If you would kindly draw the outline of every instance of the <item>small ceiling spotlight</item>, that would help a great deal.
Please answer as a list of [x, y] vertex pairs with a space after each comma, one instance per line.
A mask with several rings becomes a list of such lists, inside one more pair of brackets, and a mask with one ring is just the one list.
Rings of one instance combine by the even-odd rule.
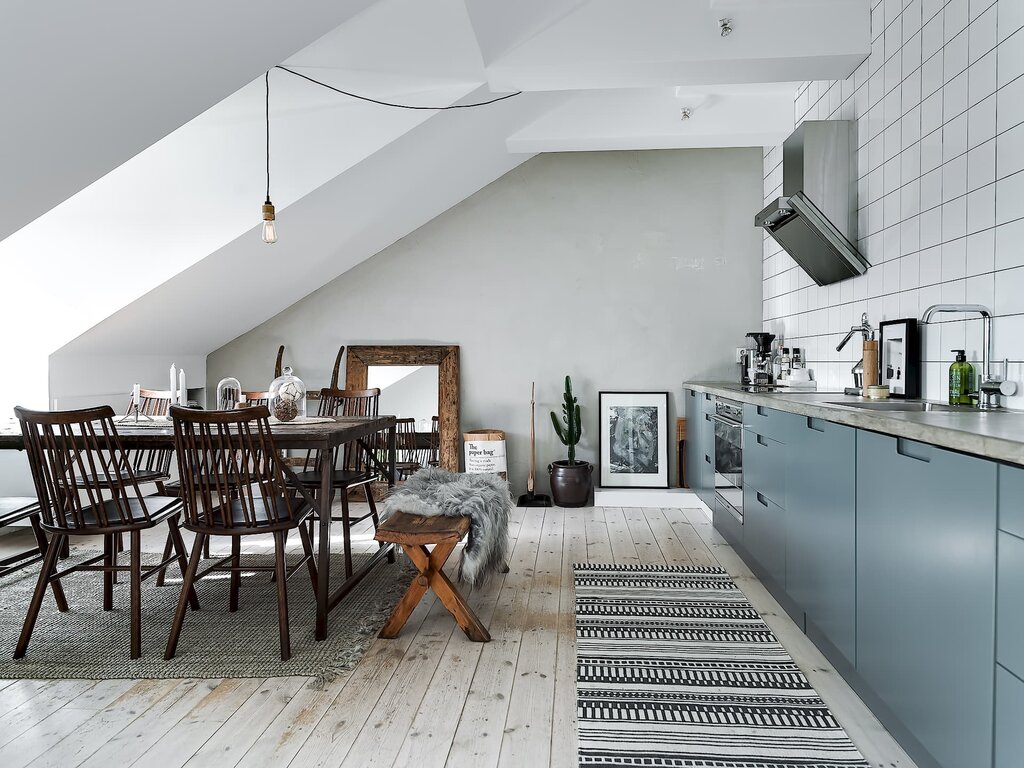
[[693, 109], [689, 107], [682, 107], [680, 113], [680, 119], [684, 121], [688, 120], [692, 117]]
[[728, 18], [722, 18], [718, 21], [720, 28], [720, 34], [722, 37], [726, 37], [730, 35], [733, 30], [732, 23], [732, 19]]

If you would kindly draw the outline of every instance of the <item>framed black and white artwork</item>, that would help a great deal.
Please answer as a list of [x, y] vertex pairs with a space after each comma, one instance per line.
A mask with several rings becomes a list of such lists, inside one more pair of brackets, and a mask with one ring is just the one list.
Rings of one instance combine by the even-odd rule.
[[668, 488], [669, 479], [668, 392], [614, 392], [600, 391], [599, 398], [600, 487], [609, 488]]
[[880, 383], [889, 387], [890, 396], [896, 398], [920, 398], [920, 352], [917, 320], [912, 318], [881, 322], [879, 328], [879, 361]]

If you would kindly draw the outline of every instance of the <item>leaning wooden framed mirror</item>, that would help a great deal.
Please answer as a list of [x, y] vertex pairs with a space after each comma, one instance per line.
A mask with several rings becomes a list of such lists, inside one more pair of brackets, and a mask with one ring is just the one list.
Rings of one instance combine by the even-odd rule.
[[[431, 429], [431, 422], [436, 416], [439, 467], [455, 472], [459, 470], [459, 346], [382, 345], [378, 346], [349, 346], [346, 367], [346, 388], [361, 390], [373, 387], [381, 387], [379, 413], [415, 419], [416, 430], [426, 432]], [[437, 408], [430, 414], [431, 406]]]

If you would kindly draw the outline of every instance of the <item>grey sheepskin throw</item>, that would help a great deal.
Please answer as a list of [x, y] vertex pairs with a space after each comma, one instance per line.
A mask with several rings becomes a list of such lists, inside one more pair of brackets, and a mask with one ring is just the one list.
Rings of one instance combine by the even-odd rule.
[[382, 505], [382, 518], [396, 511], [425, 516], [469, 516], [472, 522], [463, 551], [458, 574], [460, 580], [479, 586], [493, 574], [504, 570], [508, 555], [508, 525], [513, 505], [508, 482], [493, 474], [460, 474], [433, 467], [426, 467], [416, 472], [401, 486], [395, 489]]

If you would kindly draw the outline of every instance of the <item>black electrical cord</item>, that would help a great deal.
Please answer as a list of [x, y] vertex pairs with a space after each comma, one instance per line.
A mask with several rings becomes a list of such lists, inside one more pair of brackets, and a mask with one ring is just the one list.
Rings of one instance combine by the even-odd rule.
[[265, 110], [266, 130], [266, 171], [267, 183], [266, 204], [270, 204], [270, 118], [269, 111], [270, 107], [269, 100], [269, 70], [265, 74], [266, 98]]
[[387, 107], [414, 110], [427, 110], [434, 111], [482, 107], [523, 94], [521, 90], [481, 102], [466, 104], [458, 104], [443, 106], [429, 106], [407, 105], [388, 102], [357, 94], [340, 89], [296, 71], [277, 64], [275, 68], [280, 69], [308, 81], [349, 97]]

